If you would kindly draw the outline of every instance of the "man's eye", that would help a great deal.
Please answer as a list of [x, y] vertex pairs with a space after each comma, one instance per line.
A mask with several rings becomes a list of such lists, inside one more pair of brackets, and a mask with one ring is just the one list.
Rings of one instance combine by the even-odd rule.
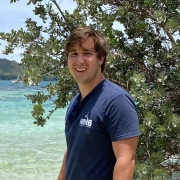
[[76, 53], [72, 53], [72, 54], [69, 55], [71, 56], [76, 56], [77, 54]]
[[86, 51], [85, 55], [91, 55], [91, 53], [87, 52]]

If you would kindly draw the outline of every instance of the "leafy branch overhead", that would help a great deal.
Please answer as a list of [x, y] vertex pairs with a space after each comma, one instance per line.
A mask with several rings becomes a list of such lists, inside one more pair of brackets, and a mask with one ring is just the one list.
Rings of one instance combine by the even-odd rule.
[[[25, 21], [27, 28], [16, 31], [14, 30], [8, 33], [0, 32], [0, 39], [5, 40], [8, 44], [4, 52], [6, 54], [13, 53], [14, 48], [21, 47], [25, 49], [21, 60], [24, 71], [23, 82], [29, 84], [38, 84], [42, 81], [44, 76], [51, 75], [57, 79], [56, 84], [47, 84], [48, 96], [41, 93], [27, 96], [34, 104], [32, 114], [35, 119], [35, 124], [43, 126], [50, 117], [54, 110], [65, 107], [69, 101], [78, 91], [76, 84], [68, 72], [64, 50], [64, 42], [68, 35], [75, 27], [89, 25], [103, 32], [109, 38], [110, 46], [110, 52], [106, 66], [105, 77], [116, 83], [129, 91], [137, 103], [141, 132], [137, 153], [137, 161], [135, 178], [146, 179], [151, 179], [156, 177], [158, 179], [166, 179], [176, 171], [180, 171], [180, 167], [175, 163], [168, 163], [165, 165], [161, 163], [173, 157], [179, 158], [180, 146], [180, 136], [179, 132], [180, 126], [180, 0], [139, 0], [135, 1], [129, 0], [83, 0], [76, 0], [77, 6], [71, 14], [66, 10], [62, 12], [61, 4], [54, 0], [48, 1], [45, 3], [41, 0], [29, 0], [28, 4], [34, 4], [34, 14], [38, 16], [42, 21], [38, 23], [30, 18]], [[48, 116], [44, 118], [44, 112], [43, 103], [53, 96], [57, 97], [54, 101], [54, 109], [50, 111]], [[17, 0], [11, 0], [12, 4]]]

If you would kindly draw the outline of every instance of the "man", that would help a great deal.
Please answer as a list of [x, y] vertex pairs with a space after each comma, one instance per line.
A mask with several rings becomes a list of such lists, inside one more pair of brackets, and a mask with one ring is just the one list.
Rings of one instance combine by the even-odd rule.
[[138, 140], [139, 133], [137, 112], [133, 100], [127, 92], [117, 85], [104, 78], [102, 74], [105, 64], [108, 51], [108, 42], [105, 36], [89, 27], [81, 27], [74, 30], [67, 39], [65, 47], [68, 67], [71, 74], [77, 83], [80, 91], [71, 101], [67, 111], [65, 130], [67, 146], [62, 165], [59, 175], [58, 180], [132, 180], [134, 171], [135, 157], [136, 148]]

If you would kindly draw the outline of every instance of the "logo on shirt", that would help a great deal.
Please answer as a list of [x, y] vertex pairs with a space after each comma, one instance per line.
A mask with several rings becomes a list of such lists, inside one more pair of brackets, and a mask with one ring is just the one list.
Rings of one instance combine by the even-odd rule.
[[92, 119], [91, 121], [88, 117], [89, 112], [86, 116], [85, 114], [86, 119], [80, 119], [80, 123], [79, 124], [80, 126], [89, 127], [89, 129], [92, 125]]

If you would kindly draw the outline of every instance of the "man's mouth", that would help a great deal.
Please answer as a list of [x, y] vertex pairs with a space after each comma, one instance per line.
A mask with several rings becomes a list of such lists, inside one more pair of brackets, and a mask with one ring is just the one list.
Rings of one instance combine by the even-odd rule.
[[75, 68], [77, 72], [85, 72], [86, 70], [86, 68]]

